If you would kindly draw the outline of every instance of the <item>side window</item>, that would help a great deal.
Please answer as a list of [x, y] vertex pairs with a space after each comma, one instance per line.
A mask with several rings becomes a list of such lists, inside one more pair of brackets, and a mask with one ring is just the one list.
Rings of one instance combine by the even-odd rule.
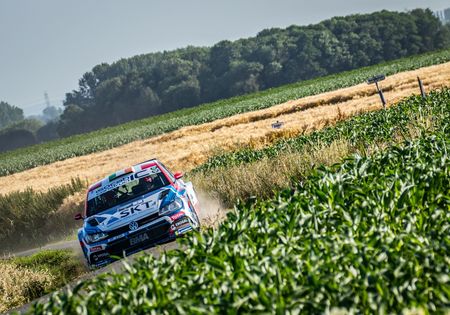
[[175, 178], [171, 172], [160, 162], [159, 163], [162, 169], [167, 173], [169, 178], [170, 178], [171, 182], [175, 182]]

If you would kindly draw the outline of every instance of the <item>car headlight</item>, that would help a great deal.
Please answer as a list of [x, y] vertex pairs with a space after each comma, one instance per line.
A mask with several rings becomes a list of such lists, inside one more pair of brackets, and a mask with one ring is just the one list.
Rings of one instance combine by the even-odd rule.
[[172, 212], [179, 209], [183, 207], [183, 204], [181, 199], [179, 198], [177, 198], [170, 203], [160, 209], [159, 214], [161, 215]]
[[101, 232], [101, 233], [90, 234], [86, 235], [86, 239], [87, 243], [94, 243], [104, 239], [108, 236], [106, 233]]

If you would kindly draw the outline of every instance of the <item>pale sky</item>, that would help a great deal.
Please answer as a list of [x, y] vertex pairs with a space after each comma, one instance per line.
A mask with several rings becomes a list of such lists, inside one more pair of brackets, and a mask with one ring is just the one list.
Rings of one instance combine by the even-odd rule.
[[304, 25], [315, 23], [332, 16], [371, 12], [384, 9], [402, 11], [417, 8], [430, 8], [434, 11], [450, 7], [450, 0], [307, 0], [221, 0], [119, 0], [0, 0], [0, 99], [24, 109], [25, 114], [38, 114], [45, 107], [44, 92], [48, 92], [53, 105], [61, 104], [65, 93], [77, 88], [79, 77], [101, 62], [111, 63], [121, 58], [147, 53], [184, 47], [188, 45], [210, 46], [223, 39], [233, 40], [256, 35], [261, 30], [272, 27], [286, 27], [293, 24]]

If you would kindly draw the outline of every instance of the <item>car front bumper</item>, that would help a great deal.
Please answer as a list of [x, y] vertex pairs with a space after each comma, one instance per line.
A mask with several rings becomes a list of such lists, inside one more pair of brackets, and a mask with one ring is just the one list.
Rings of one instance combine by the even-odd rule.
[[182, 211], [178, 211], [168, 216], [163, 216], [141, 227], [137, 230], [124, 233], [93, 244], [85, 245], [84, 252], [89, 264], [93, 267], [101, 267], [121, 258], [160, 244], [174, 240], [178, 236], [182, 235], [193, 229], [192, 222], [190, 218]]

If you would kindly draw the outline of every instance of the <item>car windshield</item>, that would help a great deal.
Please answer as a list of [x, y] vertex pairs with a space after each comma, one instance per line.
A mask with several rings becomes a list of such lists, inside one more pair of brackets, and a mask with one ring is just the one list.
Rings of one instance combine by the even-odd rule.
[[101, 194], [87, 201], [87, 217], [97, 214], [107, 209], [109, 209], [133, 199], [137, 197], [170, 184], [162, 173], [156, 173], [137, 179], [128, 182], [123, 185], [116, 187]]

